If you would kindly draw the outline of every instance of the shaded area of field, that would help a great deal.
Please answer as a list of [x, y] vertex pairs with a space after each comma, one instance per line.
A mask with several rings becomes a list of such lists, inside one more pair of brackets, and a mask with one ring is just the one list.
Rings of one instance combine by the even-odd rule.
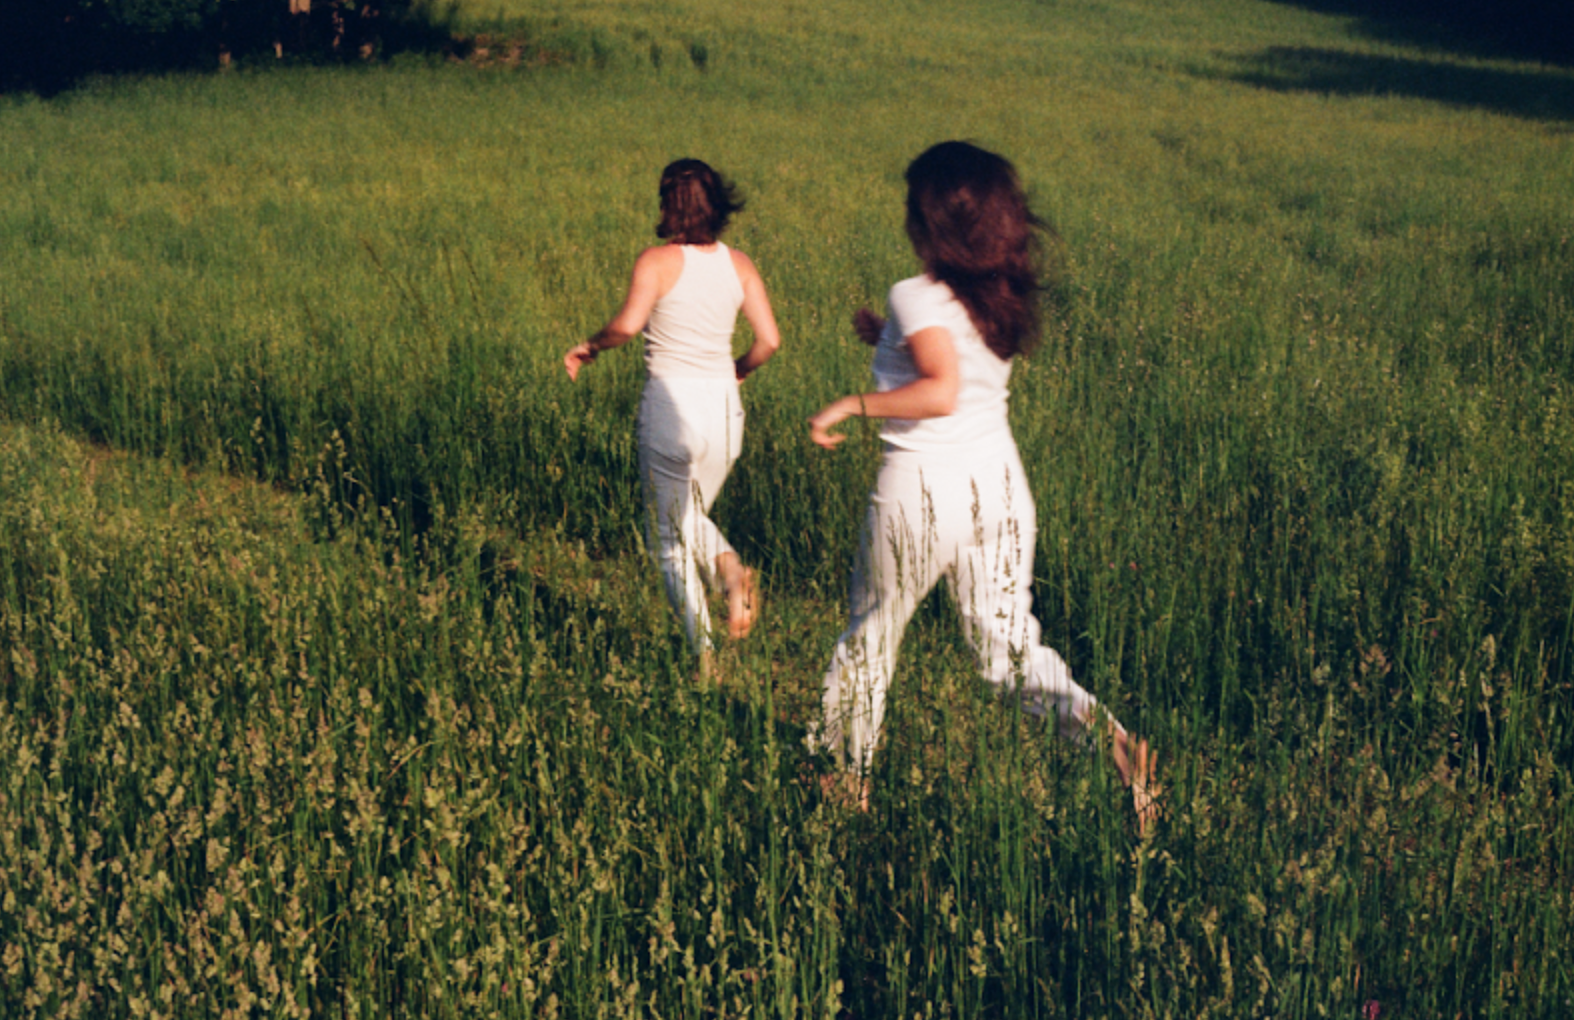
[[1239, 68], [1232, 76], [1238, 80], [1269, 89], [1312, 92], [1345, 96], [1390, 96], [1422, 99], [1465, 108], [1475, 108], [1529, 119], [1565, 122], [1574, 119], [1574, 74], [1543, 70], [1456, 65], [1434, 60], [1362, 53], [1321, 48], [1271, 47], [1260, 52], [1229, 58]]
[[1448, 648], [1365, 649], [1357, 667], [1252, 688], [1259, 724], [1242, 738], [1216, 739], [1183, 701], [1145, 717], [1165, 748], [1167, 813], [1152, 843], [1134, 839], [1129, 805], [1102, 756], [1066, 745], [973, 682], [953, 624], [940, 612], [919, 614], [877, 770], [873, 813], [861, 817], [821, 801], [801, 738], [839, 608], [796, 589], [773, 590], [771, 626], [725, 657], [718, 686], [698, 685], [651, 570], [637, 560], [595, 558], [559, 534], [499, 532], [467, 513], [437, 523], [416, 543], [371, 516], [328, 538], [317, 529], [327, 493], [299, 497], [77, 443], [51, 429], [0, 427], [0, 618], [8, 648], [0, 664], [0, 891], [14, 908], [0, 915], [0, 942], [14, 949], [0, 986], [10, 1016], [124, 1017], [155, 1001], [164, 1015], [529, 1016], [910, 1016], [937, 1002], [974, 1015], [1308, 1015], [1467, 1009], [1482, 1004], [1552, 1016], [1569, 989], [1556, 961], [1569, 936], [1574, 819], [1556, 739], [1538, 715], [1569, 703], [1568, 683], [1486, 641], [1458, 660]]
[[1562, 0], [1271, 0], [1316, 12], [1349, 18], [1353, 33], [1363, 39], [1403, 46], [1413, 46], [1465, 56], [1492, 58], [1526, 58], [1567, 66], [1574, 65], [1574, 10]]

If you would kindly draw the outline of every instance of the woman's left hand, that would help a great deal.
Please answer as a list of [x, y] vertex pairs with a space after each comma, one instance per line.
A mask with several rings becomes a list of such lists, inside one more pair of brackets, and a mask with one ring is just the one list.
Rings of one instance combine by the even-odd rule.
[[577, 381], [577, 375], [581, 368], [595, 360], [598, 353], [588, 341], [579, 344], [569, 350], [564, 356], [563, 363], [571, 381]]

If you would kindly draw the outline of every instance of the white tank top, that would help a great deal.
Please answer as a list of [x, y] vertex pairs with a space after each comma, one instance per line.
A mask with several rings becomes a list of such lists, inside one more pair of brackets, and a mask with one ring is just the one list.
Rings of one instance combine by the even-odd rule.
[[727, 245], [718, 242], [714, 251], [707, 252], [689, 244], [680, 246], [684, 260], [681, 276], [669, 292], [657, 301], [644, 331], [646, 367], [650, 378], [735, 378], [732, 337], [737, 316], [743, 302], [743, 289]]

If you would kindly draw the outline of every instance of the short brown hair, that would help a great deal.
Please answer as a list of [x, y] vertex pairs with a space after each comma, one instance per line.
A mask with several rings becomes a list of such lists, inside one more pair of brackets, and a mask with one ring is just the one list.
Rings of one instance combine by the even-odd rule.
[[733, 214], [743, 208], [743, 202], [738, 196], [735, 187], [707, 164], [697, 159], [681, 159], [671, 163], [663, 170], [659, 186], [661, 219], [656, 229], [657, 236], [681, 244], [711, 244], [719, 238]]

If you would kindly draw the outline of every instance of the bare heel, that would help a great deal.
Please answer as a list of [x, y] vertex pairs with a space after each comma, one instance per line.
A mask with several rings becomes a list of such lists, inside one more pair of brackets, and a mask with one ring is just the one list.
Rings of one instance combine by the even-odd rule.
[[1134, 768], [1130, 782], [1134, 807], [1138, 821], [1139, 831], [1144, 837], [1150, 833], [1161, 811], [1159, 799], [1160, 789], [1156, 781], [1156, 771], [1157, 753], [1152, 751], [1146, 739], [1136, 742]]
[[862, 778], [851, 772], [823, 773], [819, 778], [821, 793], [826, 801], [847, 810], [868, 814], [871, 789], [871, 785], [868, 779]]
[[728, 618], [728, 630], [731, 638], [737, 640], [748, 636], [758, 616], [759, 604], [758, 581], [756, 571], [740, 565], [737, 575], [727, 586]]
[[1147, 739], [1133, 739], [1112, 717], [1106, 716], [1112, 739], [1113, 759], [1122, 782], [1130, 788], [1140, 834], [1147, 837], [1162, 812], [1160, 800], [1162, 790], [1156, 779], [1157, 752], [1152, 751]]

